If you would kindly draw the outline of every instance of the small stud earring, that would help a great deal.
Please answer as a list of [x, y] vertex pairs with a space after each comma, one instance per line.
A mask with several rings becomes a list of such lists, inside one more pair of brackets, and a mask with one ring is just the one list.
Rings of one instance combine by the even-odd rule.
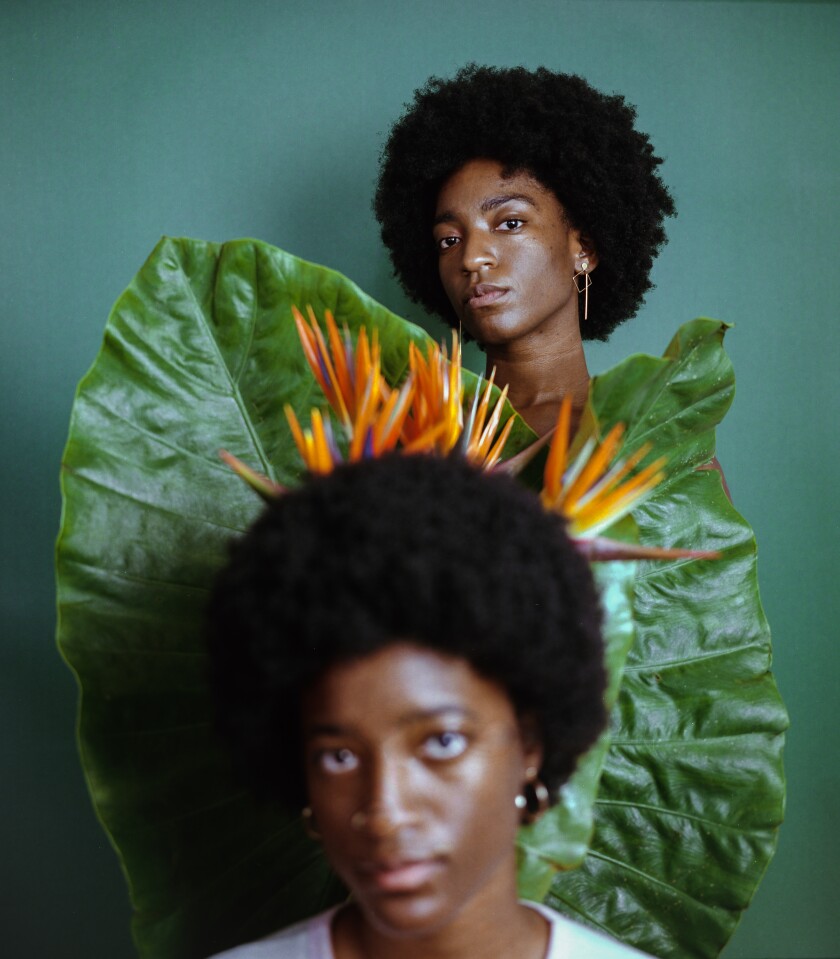
[[318, 831], [315, 822], [313, 811], [310, 806], [304, 806], [301, 812], [305, 833], [311, 838], [317, 840], [321, 840], [322, 836]]
[[538, 777], [536, 768], [530, 767], [526, 772], [527, 778], [521, 792], [514, 799], [515, 806], [521, 812], [521, 822], [527, 825], [535, 822], [546, 812], [550, 805], [550, 795], [546, 786]]

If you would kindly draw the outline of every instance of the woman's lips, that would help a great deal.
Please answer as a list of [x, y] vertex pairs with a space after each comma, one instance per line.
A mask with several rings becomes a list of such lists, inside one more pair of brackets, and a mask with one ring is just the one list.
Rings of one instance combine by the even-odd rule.
[[470, 290], [465, 302], [467, 307], [471, 309], [477, 309], [494, 304], [500, 299], [507, 294], [509, 289], [488, 284], [479, 284]]
[[368, 863], [361, 871], [365, 882], [380, 892], [393, 893], [413, 892], [428, 884], [442, 868], [442, 860], [435, 858], [429, 859], [388, 863]]

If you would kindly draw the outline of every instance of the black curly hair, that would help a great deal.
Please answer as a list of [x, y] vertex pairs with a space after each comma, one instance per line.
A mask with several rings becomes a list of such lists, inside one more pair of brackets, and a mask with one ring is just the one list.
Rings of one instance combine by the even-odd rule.
[[452, 325], [458, 323], [439, 279], [437, 254], [431, 234], [437, 196], [445, 180], [472, 158], [496, 159], [508, 173], [527, 172], [555, 194], [566, 212], [569, 223], [591, 242], [599, 260], [590, 293], [589, 320], [581, 325], [582, 338], [605, 340], [617, 325], [636, 314], [651, 283], [649, 277], [654, 258], [666, 240], [662, 219], [676, 214], [673, 200], [656, 170], [663, 160], [655, 155], [648, 136], [634, 129], [635, 111], [620, 95], [603, 95], [578, 76], [540, 69], [482, 67], [471, 63], [450, 80], [433, 77], [418, 91], [407, 111], [394, 126], [382, 154], [374, 207], [397, 277], [411, 298]]
[[214, 584], [207, 619], [212, 684], [220, 729], [230, 741], [239, 770], [256, 790], [294, 810], [306, 802], [299, 713], [301, 692], [333, 663], [363, 656], [402, 638], [468, 660], [477, 672], [504, 685], [518, 713], [535, 718], [545, 754], [541, 776], [552, 792], [570, 776], [580, 755], [594, 742], [606, 722], [601, 613], [589, 565], [567, 538], [562, 519], [544, 512], [537, 497], [506, 476], [482, 474], [459, 458], [400, 455], [340, 467], [328, 476], [314, 477], [267, 508], [245, 536], [233, 544], [230, 561]]

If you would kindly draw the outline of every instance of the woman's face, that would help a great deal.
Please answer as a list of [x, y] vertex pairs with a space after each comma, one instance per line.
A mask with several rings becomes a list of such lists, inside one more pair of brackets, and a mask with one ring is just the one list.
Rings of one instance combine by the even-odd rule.
[[368, 656], [333, 666], [305, 693], [302, 714], [309, 803], [328, 858], [351, 891], [366, 920], [381, 933], [392, 936], [425, 935], [443, 929], [467, 907], [480, 909], [500, 894], [515, 900], [515, 838], [520, 815], [514, 804], [530, 766], [540, 766], [540, 748], [527, 746], [507, 691], [477, 674], [467, 661], [401, 641]]
[[488, 345], [506, 344], [532, 333], [543, 333], [560, 328], [578, 331], [577, 291], [572, 278], [584, 258], [594, 267], [596, 257], [581, 241], [580, 233], [569, 226], [564, 210], [554, 193], [523, 171], [505, 177], [500, 162], [477, 158], [465, 164], [445, 182], [438, 195], [433, 232], [439, 259], [439, 274], [449, 300], [464, 328], [479, 342]]

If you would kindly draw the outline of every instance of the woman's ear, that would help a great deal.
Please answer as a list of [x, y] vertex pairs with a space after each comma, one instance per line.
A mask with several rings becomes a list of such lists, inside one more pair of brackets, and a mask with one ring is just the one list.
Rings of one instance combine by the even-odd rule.
[[575, 257], [574, 268], [575, 272], [592, 272], [598, 264], [599, 260], [598, 254], [592, 242], [589, 237], [577, 230], [572, 230], [570, 239]]
[[530, 713], [519, 717], [519, 731], [524, 763], [524, 771], [530, 769], [541, 769], [544, 753], [539, 727], [534, 714]]

